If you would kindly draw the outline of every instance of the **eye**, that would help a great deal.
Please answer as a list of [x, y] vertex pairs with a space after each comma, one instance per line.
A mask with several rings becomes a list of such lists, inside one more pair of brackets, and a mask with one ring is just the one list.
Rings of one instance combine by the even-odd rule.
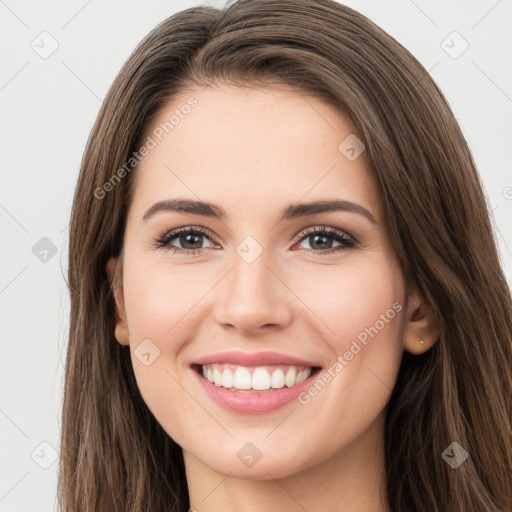
[[[158, 248], [165, 248], [170, 250], [173, 252], [179, 252], [189, 254], [199, 254], [202, 250], [202, 239], [210, 239], [209, 232], [199, 227], [186, 227], [182, 228], [179, 228], [167, 233], [160, 239], [156, 240], [155, 245]], [[182, 247], [177, 247], [171, 243], [175, 238]]]
[[[335, 228], [323, 226], [316, 226], [305, 230], [300, 236], [298, 243], [305, 241], [309, 242], [310, 248], [308, 249], [301, 248], [300, 252], [312, 252], [323, 255], [330, 254], [356, 247], [356, 242], [351, 236], [340, 230]], [[339, 246], [333, 247], [332, 239], [339, 243]]]
[[[310, 248], [298, 248], [302, 252], [320, 254], [324, 255], [342, 251], [355, 247], [356, 243], [354, 239], [343, 231], [335, 228], [323, 226], [316, 226], [303, 231], [293, 247], [305, 241], [309, 242]], [[209, 232], [203, 228], [190, 226], [172, 230], [159, 239], [155, 240], [155, 247], [168, 249], [174, 252], [183, 253], [189, 255], [200, 254], [205, 247], [202, 247], [203, 238], [209, 240], [212, 248], [211, 238], [213, 238]], [[181, 247], [174, 246], [175, 240]], [[333, 246], [333, 239], [339, 246]]]

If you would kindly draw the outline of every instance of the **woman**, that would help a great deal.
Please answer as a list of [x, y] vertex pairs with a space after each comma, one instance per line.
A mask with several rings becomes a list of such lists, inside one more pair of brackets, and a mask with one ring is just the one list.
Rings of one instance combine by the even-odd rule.
[[62, 511], [302, 510], [472, 512], [512, 510], [512, 300], [500, 265], [482, 188], [471, 154], [446, 100], [423, 67], [401, 45], [358, 12], [329, 0], [240, 0], [223, 10], [197, 6], [170, 17], [153, 30], [131, 55], [107, 95], [86, 148], [75, 195], [70, 228], [69, 284], [71, 297], [71, 319], [62, 430], [60, 500]]

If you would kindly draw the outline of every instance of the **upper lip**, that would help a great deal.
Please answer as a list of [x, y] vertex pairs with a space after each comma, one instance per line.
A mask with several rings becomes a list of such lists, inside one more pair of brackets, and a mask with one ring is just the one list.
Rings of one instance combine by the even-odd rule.
[[217, 363], [224, 363], [250, 367], [253, 366], [278, 365], [288, 365], [314, 367], [321, 366], [314, 362], [308, 361], [292, 356], [275, 352], [268, 351], [253, 353], [246, 353], [239, 351], [227, 351], [213, 354], [203, 357], [192, 362], [192, 364], [203, 365]]

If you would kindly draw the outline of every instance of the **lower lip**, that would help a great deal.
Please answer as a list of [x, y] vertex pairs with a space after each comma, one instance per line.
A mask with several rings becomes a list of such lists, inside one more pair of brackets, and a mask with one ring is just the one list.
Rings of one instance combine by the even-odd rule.
[[313, 373], [305, 380], [291, 388], [285, 387], [266, 392], [232, 391], [222, 387], [216, 386], [200, 375], [198, 372], [191, 368], [192, 371], [207, 394], [216, 404], [225, 409], [239, 413], [250, 414], [264, 414], [278, 409], [293, 401], [302, 392], [310, 386], [312, 381], [316, 376], [318, 371]]

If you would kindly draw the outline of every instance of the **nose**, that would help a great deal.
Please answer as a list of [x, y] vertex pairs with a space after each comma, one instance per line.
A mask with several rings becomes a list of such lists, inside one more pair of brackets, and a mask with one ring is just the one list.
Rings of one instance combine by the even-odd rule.
[[219, 290], [219, 298], [216, 302], [214, 309], [214, 316], [218, 324], [226, 328], [235, 328], [247, 335], [256, 335], [272, 329], [279, 330], [286, 327], [291, 321], [292, 314], [290, 300], [293, 295], [286, 285], [279, 271], [272, 267], [276, 267], [265, 256], [265, 250], [262, 255], [254, 261], [250, 263], [235, 255], [233, 268], [223, 280], [223, 285]]

